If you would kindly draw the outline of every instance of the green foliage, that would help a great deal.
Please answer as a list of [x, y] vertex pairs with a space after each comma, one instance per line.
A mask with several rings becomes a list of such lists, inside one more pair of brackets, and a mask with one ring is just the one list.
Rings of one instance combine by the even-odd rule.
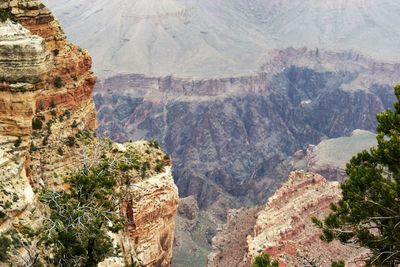
[[49, 145], [48, 144], [49, 135], [47, 135], [43, 138], [42, 143], [42, 145], [45, 146]]
[[54, 80], [54, 86], [57, 88], [61, 88], [63, 85], [62, 78], [60, 76], [56, 76]]
[[65, 110], [65, 113], [64, 111], [63, 116], [67, 118], [68, 119], [70, 119], [71, 115], [71, 112], [69, 110]]
[[12, 19], [12, 15], [10, 9], [0, 9], [0, 22], [4, 22], [8, 19]]
[[0, 262], [6, 262], [4, 261], [8, 260], [8, 252], [12, 242], [11, 241], [8, 237], [4, 235], [0, 235]]
[[57, 151], [57, 154], [61, 156], [65, 155], [64, 154], [64, 149], [61, 147], [59, 147]]
[[11, 263], [7, 261], [10, 260], [10, 255], [9, 255], [11, 251], [15, 251], [22, 247], [21, 242], [19, 235], [16, 231], [17, 230], [12, 229], [7, 231], [0, 234], [0, 262], [4, 262]]
[[76, 121], [77, 120], [74, 120], [71, 126], [73, 128], [77, 128], [78, 124]]
[[14, 144], [14, 145], [17, 149], [22, 143], [22, 138], [20, 137], [18, 137]]
[[43, 125], [43, 123], [41, 119], [42, 118], [36, 117], [32, 120], [32, 126], [33, 130], [38, 130], [42, 129]]
[[7, 217], [6, 213], [0, 210], [0, 220], [5, 219]]
[[342, 183], [343, 199], [336, 205], [332, 205], [332, 212], [322, 223], [315, 219], [316, 225], [323, 229], [322, 239], [329, 242], [335, 239], [345, 242], [354, 242], [371, 250], [372, 254], [368, 264], [379, 266], [397, 266], [400, 262], [400, 84], [394, 88], [397, 100], [394, 104], [394, 110], [388, 110], [377, 115], [378, 124], [377, 131], [378, 146], [368, 151], [364, 151], [353, 157], [347, 165], [346, 171], [349, 179]]
[[110, 164], [110, 160], [104, 157], [101, 162], [91, 167], [86, 167], [81, 171], [66, 179], [66, 182], [70, 184], [70, 190], [61, 192], [45, 191], [41, 193], [40, 201], [48, 205], [51, 211], [49, 219], [41, 230], [40, 238], [47, 249], [51, 250], [54, 256], [49, 262], [58, 266], [81, 266], [94, 267], [106, 258], [115, 255], [116, 249], [113, 245], [111, 239], [107, 233], [109, 231], [116, 233], [121, 229], [121, 223], [116, 209], [118, 205], [118, 195], [114, 190], [117, 182], [116, 177], [115, 168]]
[[155, 171], [158, 173], [162, 172], [163, 170], [164, 172], [165, 163], [162, 161], [158, 159], [156, 161]]
[[71, 147], [75, 146], [76, 142], [76, 140], [74, 136], [68, 136], [66, 143], [69, 147]]
[[331, 267], [345, 267], [345, 265], [344, 261], [338, 261], [336, 262], [335, 260], [333, 263], [332, 261]]
[[160, 147], [160, 143], [159, 145], [158, 141], [154, 140], [149, 142], [149, 146], [155, 148], [155, 149], [159, 149]]
[[38, 149], [33, 142], [32, 142], [30, 146], [30, 153], [36, 152]]
[[273, 261], [271, 261], [269, 255], [264, 253], [261, 254], [255, 258], [254, 263], [253, 261], [252, 267], [277, 267], [279, 266], [279, 262], [275, 260]]

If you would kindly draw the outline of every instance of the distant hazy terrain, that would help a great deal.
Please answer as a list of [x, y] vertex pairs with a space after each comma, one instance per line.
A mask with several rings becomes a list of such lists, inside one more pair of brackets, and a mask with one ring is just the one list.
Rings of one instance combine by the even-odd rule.
[[59, 17], [70, 39], [91, 51], [94, 58], [96, 71], [100, 76], [111, 75], [118, 73], [139, 73], [156, 76], [172, 74], [180, 76], [205, 77], [232, 76], [251, 73], [257, 70], [270, 49], [283, 48], [288, 46], [318, 48], [333, 50], [353, 49], [385, 62], [400, 61], [399, 47], [400, 43], [400, 1], [388, 0], [236, 0], [99, 0], [76, 0], [72, 1], [44, 0]]
[[330, 139], [322, 141], [315, 149], [315, 160], [318, 167], [322, 168], [327, 165], [335, 166], [335, 167], [344, 169], [346, 165], [354, 155], [365, 149], [368, 149], [372, 147], [377, 145], [376, 134], [367, 131], [359, 130], [355, 130], [350, 137], [343, 137]]

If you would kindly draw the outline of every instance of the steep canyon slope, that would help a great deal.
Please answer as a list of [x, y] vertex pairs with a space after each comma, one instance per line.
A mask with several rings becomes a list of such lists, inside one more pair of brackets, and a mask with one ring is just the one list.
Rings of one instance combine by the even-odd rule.
[[162, 168], [155, 169], [158, 161], [165, 160], [165, 156], [159, 148], [147, 142], [139, 142], [120, 145], [95, 137], [96, 121], [96, 113], [92, 93], [96, 78], [91, 70], [92, 62], [88, 52], [68, 42], [58, 22], [51, 13], [39, 0], [16, 0], [12, 1], [0, 1], [0, 10], [2, 15], [7, 14], [15, 21], [0, 22], [0, 232], [2, 244], [0, 266], [30, 266], [45, 260], [50, 254], [41, 247], [36, 238], [27, 233], [27, 229], [35, 230], [48, 220], [49, 211], [39, 200], [40, 193], [44, 190], [64, 190], [68, 188], [63, 179], [66, 175], [76, 172], [89, 160], [95, 161], [97, 153], [105, 153], [119, 157], [123, 157], [130, 153], [142, 160], [141, 164], [147, 163], [148, 167], [141, 180], [139, 174], [132, 174], [135, 179], [135, 185], [127, 189], [126, 198], [121, 199], [120, 205], [121, 217], [135, 218], [134, 223], [127, 223], [122, 231], [115, 236], [115, 242], [119, 243], [123, 252], [118, 258], [108, 259], [116, 266], [124, 266], [133, 259], [145, 266], [169, 266], [171, 259], [176, 210], [178, 205], [178, 192], [171, 175], [170, 161], [165, 161]]
[[158, 140], [174, 159], [174, 175], [182, 196], [195, 195], [201, 208], [225, 205], [235, 206], [234, 198], [243, 204], [262, 203], [277, 187], [290, 170], [279, 164], [298, 150], [307, 148], [307, 144], [318, 144], [322, 139], [350, 135], [354, 129], [375, 130], [375, 113], [387, 108], [393, 96], [391, 86], [400, 73], [400, 65], [379, 63], [352, 53], [333, 53], [303, 49], [288, 49], [279, 52], [274, 61], [263, 67], [265, 71], [253, 76], [234, 78], [203, 80], [178, 79], [173, 77], [151, 78], [139, 75], [116, 76], [99, 82], [95, 95], [95, 100], [99, 109], [99, 134], [111, 136], [115, 140], [124, 140], [145, 138]]
[[164, 76], [170, 74], [200, 78], [243, 75], [255, 72], [263, 62], [263, 58], [268, 50], [290, 46], [337, 50], [355, 50], [384, 61], [400, 61], [398, 46], [400, 42], [399, 18], [400, 2], [390, 0], [243, 0], [112, 0], [78, 0], [70, 1], [44, 0], [47, 4], [55, 10], [73, 41], [93, 52], [96, 72], [107, 76], [123, 73], [138, 73], [154, 76]]
[[[194, 196], [201, 210], [207, 210], [208, 214], [191, 230], [183, 230], [181, 241], [185, 242], [187, 233], [198, 240], [206, 240], [206, 233], [200, 238], [196, 237], [198, 229], [216, 229], [208, 226], [225, 220], [228, 209], [245, 205], [263, 204], [280, 186], [291, 170], [299, 166], [293, 165], [293, 154], [299, 150], [306, 151], [309, 144], [319, 144], [321, 140], [351, 135], [354, 129], [375, 130], [375, 113], [390, 107], [393, 100], [392, 85], [397, 82], [400, 75], [399, 55], [400, 33], [398, 28], [400, 4], [389, 0], [320, 1], [314, 0], [207, 0], [203, 1], [185, 0], [88, 0], [68, 1], [46, 0], [56, 11], [72, 39], [94, 52], [94, 67], [102, 76], [95, 89], [95, 100], [98, 110], [99, 134], [121, 142], [145, 138], [158, 140], [174, 161], [173, 175], [183, 197]], [[310, 150], [299, 159], [307, 163], [303, 157], [310, 156], [310, 170], [324, 171], [333, 179], [343, 179], [343, 170], [331, 169], [316, 164], [315, 151]], [[177, 254], [186, 256], [185, 248]]]

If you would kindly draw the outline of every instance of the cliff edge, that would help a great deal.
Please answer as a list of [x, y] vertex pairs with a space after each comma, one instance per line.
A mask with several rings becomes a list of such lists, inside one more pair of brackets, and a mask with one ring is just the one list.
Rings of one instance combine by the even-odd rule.
[[91, 70], [92, 61], [87, 51], [68, 42], [57, 20], [52, 14], [40, 1], [31, 0], [0, 1], [1, 18], [0, 23], [0, 237], [13, 241], [0, 254], [0, 267], [9, 263], [18, 266], [25, 266], [46, 258], [48, 252], [39, 249], [35, 239], [26, 235], [26, 226], [34, 229], [40, 226], [48, 215], [48, 210], [38, 199], [40, 192], [45, 189], [58, 190], [68, 190], [63, 178], [78, 171], [88, 159], [101, 151], [114, 155], [125, 155], [127, 150], [133, 153], [145, 169], [131, 174], [135, 181], [119, 204], [119, 213], [126, 223], [121, 232], [113, 236], [114, 240], [121, 248], [121, 255], [105, 260], [106, 266], [124, 266], [133, 260], [141, 266], [169, 266], [171, 261], [176, 212], [178, 205], [178, 191], [171, 176], [171, 161], [154, 143], [141, 141], [122, 145], [113, 143], [109, 140], [96, 138], [96, 114], [92, 93], [96, 78]]

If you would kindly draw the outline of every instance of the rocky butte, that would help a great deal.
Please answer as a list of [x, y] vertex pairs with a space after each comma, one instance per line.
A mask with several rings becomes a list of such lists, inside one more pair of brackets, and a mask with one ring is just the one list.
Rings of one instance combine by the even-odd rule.
[[97, 154], [102, 151], [117, 157], [125, 157], [130, 153], [139, 159], [139, 163], [148, 167], [140, 173], [131, 173], [135, 183], [128, 189], [128, 193], [119, 204], [120, 216], [127, 219], [121, 232], [113, 236], [115, 242], [119, 244], [122, 251], [121, 255], [106, 260], [102, 266], [124, 266], [134, 260], [142, 266], [169, 266], [171, 262], [176, 213], [178, 205], [178, 191], [171, 176], [171, 162], [155, 143], [141, 141], [133, 143], [117, 144], [105, 139], [95, 138], [96, 114], [92, 93], [96, 78], [91, 70], [92, 62], [88, 52], [68, 42], [58, 22], [52, 14], [39, 0], [18, 0], [8, 1], [0, 0], [0, 13], [13, 18], [0, 23], [0, 236], [14, 241], [3, 253], [7, 254], [1, 266], [5, 266], [9, 263], [19, 266], [27, 266], [50, 255], [46, 255], [46, 251], [40, 250], [34, 237], [27, 237], [22, 231], [28, 226], [34, 229], [40, 226], [48, 215], [47, 208], [37, 200], [42, 189], [63, 190], [68, 189], [68, 185], [64, 184], [63, 177], [80, 169], [88, 160], [95, 159]]
[[[368, 253], [365, 249], [349, 245], [344, 245], [336, 241], [329, 243], [324, 243], [320, 238], [320, 232], [312, 222], [311, 217], [324, 218], [330, 211], [330, 204], [340, 201], [341, 192], [338, 182], [328, 182], [325, 178], [318, 174], [308, 172], [298, 171], [290, 174], [287, 182], [269, 199], [267, 204], [257, 210], [253, 209], [234, 211], [230, 211], [227, 223], [213, 239], [213, 250], [208, 259], [208, 266], [212, 267], [235, 266], [249, 266], [256, 256], [263, 252], [267, 253], [280, 262], [280, 266], [331, 266], [331, 261], [345, 260], [346, 266], [364, 266]], [[230, 236], [225, 235], [229, 232]]]

